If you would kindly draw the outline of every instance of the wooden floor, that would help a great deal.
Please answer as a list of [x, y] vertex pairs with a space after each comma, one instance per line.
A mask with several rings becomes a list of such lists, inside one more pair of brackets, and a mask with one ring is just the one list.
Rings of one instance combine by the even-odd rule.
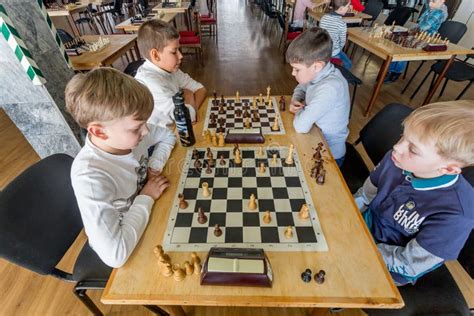
[[[219, 0], [219, 39], [218, 46], [212, 38], [204, 39], [204, 66], [200, 66], [192, 56], [186, 56], [182, 69], [208, 88], [210, 95], [214, 89], [219, 94], [233, 95], [237, 89], [243, 95], [265, 94], [267, 85], [271, 85], [273, 95], [291, 94], [296, 82], [291, 75], [290, 67], [282, 63], [282, 55], [278, 48], [281, 33], [276, 32], [274, 27], [272, 36], [265, 29], [258, 9], [242, 0]], [[87, 315], [88, 311], [72, 294], [73, 284], [68, 284], [52, 278], [40, 276], [0, 259], [0, 315]], [[0, 189], [27, 167], [39, 159], [31, 147], [5, 114], [0, 109]], [[359, 130], [365, 125], [369, 118], [364, 117], [362, 113], [369, 100], [376, 75], [382, 62], [374, 56], [364, 72], [363, 65], [366, 57], [360, 55], [360, 51], [355, 55], [353, 72], [365, 82], [358, 90], [350, 126], [349, 142], [357, 138]], [[310, 310], [302, 309], [273, 309], [200, 307], [185, 309], [191, 315], [306, 315]], [[426, 94], [426, 87], [422, 89], [416, 98], [410, 102], [407, 94], [413, 91], [420, 79], [417, 79], [404, 96], [400, 94], [404, 84], [403, 80], [393, 84], [383, 86], [374, 113], [379, 110], [386, 104], [396, 102], [418, 107]], [[108, 315], [151, 315], [149, 311], [142, 307], [128, 306], [105, 306], [99, 303], [101, 310]], [[60, 266], [69, 270], [78, 250], [86, 239], [82, 234]], [[441, 100], [453, 100], [464, 87], [465, 83], [451, 83]], [[337, 315], [364, 315], [361, 310], [344, 310]], [[101, 291], [89, 291], [94, 301], [99, 302]], [[464, 95], [464, 99], [474, 99], [474, 88]], [[430, 64], [428, 63], [420, 73], [425, 74]], [[115, 67], [123, 69], [124, 65], [119, 62]], [[417, 67], [411, 65], [409, 74]], [[321, 315], [330, 315], [329, 311]]]

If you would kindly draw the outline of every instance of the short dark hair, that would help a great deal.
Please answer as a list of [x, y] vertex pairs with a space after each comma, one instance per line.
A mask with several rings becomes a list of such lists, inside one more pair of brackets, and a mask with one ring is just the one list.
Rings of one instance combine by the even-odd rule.
[[142, 56], [148, 57], [150, 50], [154, 48], [161, 52], [168, 43], [168, 41], [179, 38], [179, 34], [177, 30], [170, 24], [160, 20], [156, 19], [152, 19], [142, 24], [138, 32], [138, 36], [137, 40], [139, 49]]
[[341, 7], [346, 6], [349, 2], [349, 0], [333, 0], [333, 6], [334, 10], [338, 10]]
[[287, 62], [292, 63], [301, 63], [310, 66], [315, 62], [320, 61], [327, 63], [329, 62], [332, 55], [332, 41], [328, 32], [320, 27], [314, 27], [307, 30], [292, 41], [287, 50], [286, 57]]

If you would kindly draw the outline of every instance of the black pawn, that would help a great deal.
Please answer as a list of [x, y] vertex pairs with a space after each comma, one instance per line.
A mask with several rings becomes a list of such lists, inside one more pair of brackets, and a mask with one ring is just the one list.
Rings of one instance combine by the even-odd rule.
[[215, 224], [214, 234], [216, 237], [220, 237], [222, 235], [222, 231], [220, 227], [219, 228], [219, 224]]
[[317, 274], [315, 274], [314, 278], [316, 283], [320, 284], [324, 283], [325, 279], [325, 272], [324, 270], [320, 270]]
[[200, 206], [198, 209], [198, 216], [197, 220], [199, 224], [205, 224], [207, 221], [208, 220], [207, 217], [204, 212], [202, 208]]
[[195, 159], [199, 159], [199, 154], [197, 149], [194, 149], [192, 153], [192, 158]]
[[194, 167], [197, 169], [201, 168], [202, 164], [200, 160], [198, 159], [196, 159], [194, 163]]
[[302, 280], [306, 283], [310, 282], [312, 277], [312, 271], [309, 269], [307, 269], [303, 272], [302, 272], [301, 276]]

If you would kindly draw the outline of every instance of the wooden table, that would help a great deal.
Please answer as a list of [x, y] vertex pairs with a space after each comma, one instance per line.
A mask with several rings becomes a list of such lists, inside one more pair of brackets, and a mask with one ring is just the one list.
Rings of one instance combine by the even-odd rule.
[[[100, 300], [106, 304], [128, 304], [159, 305], [173, 314], [183, 315], [182, 305], [201, 306], [297, 307], [346, 307], [351, 308], [366, 307], [399, 308], [403, 306], [403, 301], [370, 235], [336, 164], [331, 156], [325, 165], [327, 172], [326, 183], [322, 186], [315, 183], [314, 179], [310, 178], [311, 158], [317, 143], [323, 140], [320, 132], [314, 128], [310, 134], [296, 134], [292, 126], [293, 115], [286, 111], [281, 115], [287, 135], [267, 136], [266, 145], [273, 144], [289, 145], [290, 141], [294, 144], [303, 166], [308, 184], [329, 248], [328, 252], [266, 252], [272, 265], [274, 280], [272, 288], [231, 287], [219, 286], [200, 286], [198, 275], [188, 276], [181, 282], [161, 276], [153, 248], [158, 244], [162, 244], [164, 233], [167, 227], [168, 217], [176, 192], [184, 156], [187, 150], [178, 142], [163, 172], [170, 179], [171, 185], [155, 205], [147, 228], [140, 242], [125, 265], [119, 269], [114, 269]], [[301, 273], [308, 267], [313, 271], [326, 270], [326, 282], [320, 286], [313, 281], [309, 284], [301, 281]], [[207, 100], [199, 111], [200, 122], [193, 128], [197, 141], [195, 147], [209, 147], [201, 135], [206, 109]], [[169, 253], [173, 263], [182, 263], [186, 260], [190, 260], [190, 253], [184, 252]], [[198, 253], [203, 261], [207, 253]]]
[[432, 97], [439, 86], [447, 70], [453, 61], [456, 55], [474, 54], [474, 50], [469, 49], [450, 43], [449, 42], [447, 51], [438, 51], [428, 52], [421, 49], [404, 48], [396, 44], [389, 40], [381, 39], [374, 39], [369, 37], [369, 32], [362, 27], [348, 28], [348, 40], [361, 47], [384, 60], [378, 75], [378, 79], [373, 91], [372, 96], [364, 114], [368, 116], [375, 103], [388, 70], [391, 62], [398, 61], [442, 60], [448, 60], [443, 70], [424, 100], [423, 105], [429, 103]]
[[[110, 39], [110, 44], [98, 52], [85, 52], [78, 56], [69, 56], [73, 65], [74, 70], [79, 71], [87, 71], [99, 66], [110, 66], [113, 62], [133, 48], [135, 49], [138, 59], [140, 55], [136, 45], [137, 35], [132, 34], [128, 35], [100, 35], [103, 37]], [[82, 37], [87, 43], [96, 41], [101, 37], [98, 35], [87, 35]]]
[[180, 6], [172, 7], [167, 7], [163, 8], [161, 3], [152, 8], [152, 11], [158, 12], [157, 11], [161, 12], [170, 13], [184, 13], [188, 10], [190, 6], [190, 2], [181, 2], [181, 4]]
[[[356, 12], [354, 16], [347, 16], [342, 18], [344, 22], [348, 24], [355, 23], [359, 24], [363, 22], [363, 20], [371, 19], [372, 17], [371, 15], [361, 12]], [[325, 13], [308, 10], [308, 15], [318, 22], [319, 23], [322, 17]]]
[[[115, 29], [120, 30], [124, 33], [133, 33], [138, 32], [139, 27], [140, 28], [141, 24], [132, 24], [131, 22], [131, 18], [130, 18], [115, 26]], [[159, 18], [158, 19], [168, 23], [174, 20], [177, 14], [178, 13], [165, 13], [163, 17]], [[157, 18], [157, 16], [154, 17]]]
[[164, 3], [160, 3], [151, 9], [153, 10], [151, 11], [158, 13], [158, 14], [162, 12], [169, 13], [174, 13], [178, 14], [180, 13], [184, 14], [185, 18], [185, 23], [188, 30], [192, 29], [192, 24], [191, 22], [192, 20], [190, 12], [190, 2], [180, 2], [180, 5], [176, 7], [169, 7], [163, 8], [162, 5]]
[[79, 37], [81, 35], [75, 22], [73, 16], [74, 14], [83, 12], [83, 11], [87, 10], [88, 5], [86, 4], [82, 4], [78, 5], [73, 5], [75, 6], [70, 5], [66, 7], [62, 7], [59, 9], [47, 9], [47, 11], [50, 17], [66, 17], [69, 25], [70, 25], [71, 29], [73, 32], [75, 37]]

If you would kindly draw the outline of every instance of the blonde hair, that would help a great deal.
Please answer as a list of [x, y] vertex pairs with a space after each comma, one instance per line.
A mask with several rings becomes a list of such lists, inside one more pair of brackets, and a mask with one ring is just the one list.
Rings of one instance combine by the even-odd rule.
[[170, 24], [160, 20], [156, 19], [152, 19], [142, 24], [139, 29], [137, 41], [140, 53], [148, 59], [150, 50], [154, 48], [161, 52], [170, 40], [177, 39], [179, 38], [179, 34], [177, 30]]
[[474, 164], [474, 101], [462, 100], [464, 101], [443, 102], [430, 104], [417, 109], [408, 116], [403, 123], [405, 128], [416, 133], [422, 142], [430, 141], [434, 139], [438, 152], [442, 157], [455, 160], [467, 166]]
[[151, 115], [153, 108], [153, 98], [148, 88], [131, 77], [112, 68], [97, 68], [85, 74], [78, 74], [73, 77], [66, 86], [65, 93], [66, 108], [81, 127], [86, 128], [90, 122], [104, 122], [109, 121], [127, 116], [134, 115], [137, 120], [147, 120]]

